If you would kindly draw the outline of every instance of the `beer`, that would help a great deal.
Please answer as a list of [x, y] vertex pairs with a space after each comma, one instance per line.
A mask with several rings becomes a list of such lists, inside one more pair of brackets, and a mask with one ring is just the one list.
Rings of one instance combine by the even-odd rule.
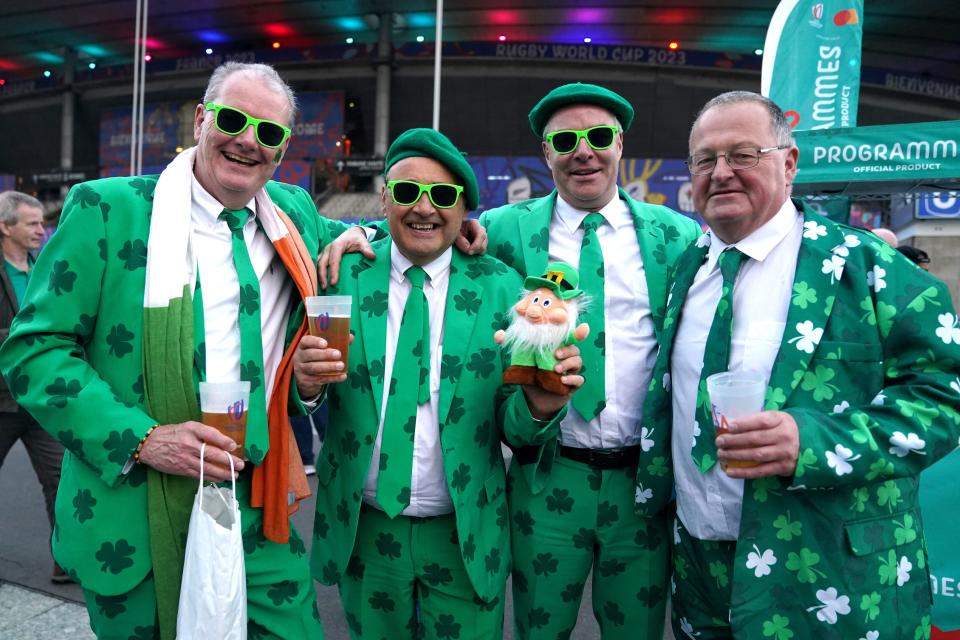
[[239, 401], [227, 407], [226, 413], [216, 413], [204, 410], [202, 414], [202, 423], [213, 427], [236, 442], [238, 447], [232, 454], [239, 458], [245, 459], [244, 449], [247, 426], [247, 408], [245, 403]]
[[[332, 316], [328, 313], [321, 313], [315, 316], [310, 316], [308, 325], [311, 335], [322, 337], [328, 343], [328, 348], [340, 351], [342, 361], [345, 367], [349, 361], [348, 356], [350, 329], [350, 316]], [[331, 380], [337, 377], [339, 373], [321, 375], [321, 379]]]

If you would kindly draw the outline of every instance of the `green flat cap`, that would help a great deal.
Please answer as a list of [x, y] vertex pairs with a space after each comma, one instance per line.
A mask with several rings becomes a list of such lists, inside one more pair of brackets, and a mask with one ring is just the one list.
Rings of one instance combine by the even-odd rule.
[[401, 160], [412, 157], [424, 157], [432, 159], [443, 165], [458, 178], [464, 188], [464, 196], [468, 212], [477, 208], [479, 200], [479, 189], [476, 175], [464, 156], [445, 135], [435, 130], [426, 128], [414, 128], [406, 131], [396, 138], [390, 146], [385, 157], [384, 174], [394, 165]]
[[541, 288], [547, 288], [564, 301], [582, 295], [583, 291], [578, 289], [579, 277], [577, 270], [567, 263], [563, 262], [549, 263], [543, 276], [528, 276], [524, 281], [524, 288], [531, 291]]
[[572, 83], [557, 87], [551, 91], [538, 102], [528, 114], [528, 120], [535, 135], [542, 138], [544, 129], [551, 116], [559, 109], [566, 106], [578, 104], [587, 104], [596, 105], [606, 109], [616, 116], [623, 128], [624, 133], [628, 130], [634, 118], [634, 110], [628, 101], [618, 94], [608, 89], [597, 85], [580, 83]]

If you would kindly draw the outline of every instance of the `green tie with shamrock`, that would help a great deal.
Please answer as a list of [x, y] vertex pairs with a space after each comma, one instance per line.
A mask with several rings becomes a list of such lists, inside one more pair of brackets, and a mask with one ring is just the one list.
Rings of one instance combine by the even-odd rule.
[[696, 417], [700, 430], [700, 435], [696, 437], [692, 453], [693, 461], [702, 473], [709, 471], [716, 462], [716, 450], [711, 405], [706, 387], [706, 380], [708, 376], [728, 370], [733, 318], [733, 291], [737, 274], [743, 261], [746, 256], [734, 247], [729, 247], [720, 254], [718, 261], [723, 280], [721, 293], [707, 338], [703, 366], [698, 386]]
[[263, 358], [259, 284], [244, 238], [243, 229], [251, 212], [245, 208], [240, 210], [224, 209], [219, 217], [227, 223], [232, 235], [232, 255], [239, 282], [238, 324], [240, 332], [240, 379], [250, 381], [250, 400], [247, 419], [247, 429], [245, 449], [246, 456], [255, 464], [261, 463], [269, 445], [267, 422], [265, 389], [263, 371]]
[[[398, 337], [391, 382], [382, 432], [377, 493], [377, 501], [390, 519], [401, 513], [410, 501], [413, 454], [413, 444], [418, 406], [430, 400], [429, 378], [430, 366], [430, 335], [428, 306], [423, 290], [426, 273], [420, 266], [411, 266], [404, 274], [411, 287], [404, 309]], [[419, 376], [410, 375], [407, 354], [412, 354], [418, 366]]]
[[590, 302], [587, 308], [581, 315], [590, 328], [590, 336], [579, 345], [583, 364], [584, 385], [573, 395], [572, 403], [575, 410], [587, 421], [594, 419], [605, 407], [605, 329], [604, 306], [604, 262], [599, 240], [596, 230], [605, 220], [600, 213], [589, 213], [582, 222], [584, 230], [579, 263], [579, 287], [590, 296]]

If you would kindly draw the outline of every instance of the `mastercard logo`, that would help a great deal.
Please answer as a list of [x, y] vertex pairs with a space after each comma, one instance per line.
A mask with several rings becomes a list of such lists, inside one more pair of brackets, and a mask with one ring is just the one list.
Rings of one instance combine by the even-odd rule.
[[857, 11], [854, 9], [839, 10], [835, 15], [833, 21], [836, 26], [854, 25], [859, 23], [859, 17]]

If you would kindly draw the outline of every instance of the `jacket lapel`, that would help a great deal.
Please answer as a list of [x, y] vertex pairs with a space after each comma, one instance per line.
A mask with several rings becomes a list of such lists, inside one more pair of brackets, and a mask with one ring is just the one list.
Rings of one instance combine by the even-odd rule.
[[[659, 332], [663, 322], [666, 299], [667, 273], [666, 258], [664, 252], [665, 241], [663, 230], [654, 218], [642, 208], [638, 202], [628, 197], [624, 191], [620, 189], [620, 197], [627, 203], [630, 214], [633, 219], [646, 280], [649, 300], [655, 328]], [[657, 253], [659, 249], [659, 260]]]
[[362, 269], [357, 277], [357, 290], [356, 301], [359, 305], [356, 312], [360, 327], [367, 368], [378, 421], [382, 411], [382, 401], [384, 380], [390, 378], [390, 373], [384, 370], [391, 262], [390, 250], [391, 240], [388, 238], [373, 245], [376, 257], [372, 262], [363, 257], [359, 264]]
[[[765, 410], [778, 410], [785, 405], [802, 377], [796, 374], [806, 370], [821, 338], [831, 313], [848, 252], [846, 242], [859, 242], [853, 234], [847, 239], [839, 226], [823, 217], [806, 211], [803, 237], [798, 255], [792, 296], [781, 344], [769, 382]], [[811, 303], [814, 292], [816, 301]]]
[[[467, 298], [482, 299], [482, 288], [467, 276], [467, 258], [457, 250], [453, 250], [445, 309], [440, 391], [439, 402], [439, 424], [444, 426], [460, 380], [464, 377], [467, 359], [478, 316], [471, 306], [462, 304], [458, 307], [457, 300]], [[459, 367], [459, 375], [451, 369], [456, 365], [446, 363], [456, 363]]]
[[549, 239], [550, 225], [558, 191], [554, 190], [548, 197], [534, 200], [532, 207], [518, 216], [519, 236], [527, 272], [521, 275], [539, 275], [544, 273], [549, 259]]

